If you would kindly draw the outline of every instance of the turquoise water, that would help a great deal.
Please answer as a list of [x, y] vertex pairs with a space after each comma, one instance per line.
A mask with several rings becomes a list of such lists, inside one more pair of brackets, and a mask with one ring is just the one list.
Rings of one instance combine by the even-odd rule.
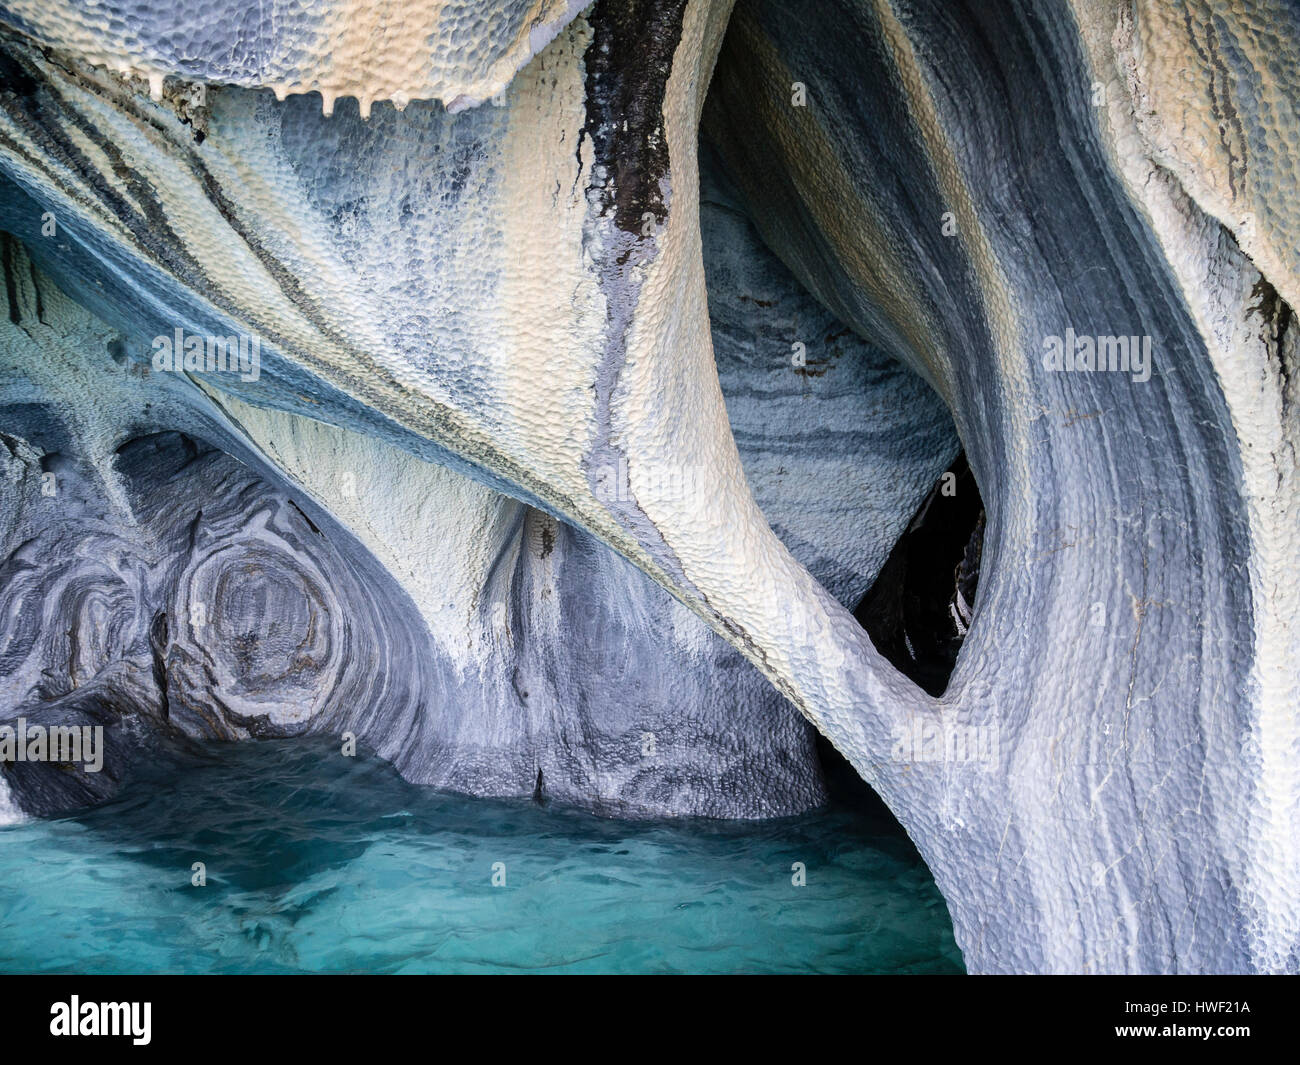
[[[962, 972], [945, 906], [914, 849], [885, 819], [861, 809], [833, 808], [808, 816], [765, 823], [617, 822], [551, 806], [458, 797], [411, 786], [377, 759], [339, 759], [336, 745], [297, 741], [224, 745], [135, 781], [113, 803], [72, 818], [0, 828], [0, 972], [567, 972], [576, 973], [759, 972]], [[191, 886], [192, 863], [206, 863], [207, 885]], [[791, 884], [795, 861], [806, 865], [806, 887]], [[492, 886], [493, 863], [504, 863], [505, 886]]]

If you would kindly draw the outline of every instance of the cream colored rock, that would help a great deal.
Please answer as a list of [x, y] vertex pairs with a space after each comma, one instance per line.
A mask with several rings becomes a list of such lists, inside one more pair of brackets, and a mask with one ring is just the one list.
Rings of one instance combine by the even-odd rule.
[[213, 5], [200, 16], [186, 8], [167, 9], [130, 0], [102, 0], [98, 2], [12, 0], [0, 7], [0, 20], [81, 61], [122, 74], [146, 79], [153, 99], [162, 100], [165, 78], [273, 89], [280, 100], [291, 94], [320, 93], [324, 114], [330, 115], [339, 98], [354, 98], [364, 119], [377, 101], [391, 101], [399, 111], [414, 99], [443, 101], [451, 112], [477, 105], [502, 92], [516, 73], [586, 5], [580, 0], [535, 0], [496, 7], [464, 0], [411, 0], [400, 5], [349, 0], [320, 4], [247, 8], [244, 4]]

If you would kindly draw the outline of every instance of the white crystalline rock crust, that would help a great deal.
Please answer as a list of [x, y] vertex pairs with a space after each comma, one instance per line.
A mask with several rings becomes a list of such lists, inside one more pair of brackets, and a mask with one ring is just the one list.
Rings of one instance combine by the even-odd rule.
[[314, 0], [305, 4], [247, 4], [240, 0], [221, 0], [205, 5], [201, 13], [183, 5], [172, 7], [135, 0], [6, 0], [0, 7], [0, 20], [79, 61], [148, 80], [152, 96], [161, 99], [167, 78], [273, 89], [278, 97], [319, 91], [325, 115], [332, 113], [337, 98], [354, 97], [364, 118], [376, 101], [391, 101], [399, 110], [415, 99], [443, 101], [451, 112], [475, 106], [502, 92], [520, 68], [540, 51], [586, 6], [587, 0], [512, 0], [487, 4], [476, 0], [404, 0], [399, 4], [362, 0]]
[[1300, 339], [1290, 312], [1300, 298], [1300, 245], [1300, 84], [1297, 80], [1300, 40], [1286, 31], [1283, 5], [1233, 5], [1197, 0], [1178, 6], [1141, 2], [1133, 10], [1094, 0], [1075, 4], [1099, 82], [1107, 87], [1106, 134], [1120, 174], [1159, 239], [1218, 374], [1240, 448], [1252, 550], [1249, 571], [1254, 635], [1248, 694], [1250, 728], [1242, 735], [1225, 734], [1219, 742], [1240, 746], [1250, 785], [1220, 793], [1219, 832], [1251, 916], [1249, 934], [1255, 965], [1263, 971], [1285, 971], [1300, 941], [1300, 674], [1300, 483], [1298, 479]]
[[[1101, 14], [1113, 33], [1121, 91], [1132, 117], [1125, 120], [1124, 131], [1129, 133], [1135, 119], [1149, 162], [1171, 172], [1190, 199], [1232, 233], [1240, 247], [1292, 307], [1300, 305], [1300, 202], [1296, 194], [1300, 186], [1300, 43], [1295, 34], [1296, 6], [1286, 0], [1254, 0], [1250, 3], [1229, 3], [1224, 0], [1183, 0], [1179, 4], [1142, 0], [1130, 7], [1114, 4]], [[1096, 5], [1079, 5], [1088, 12]]]
[[253, 444], [293, 482], [322, 502], [401, 583], [421, 612], [433, 638], [462, 671], [469, 673], [485, 663], [493, 651], [490, 639], [473, 623], [481, 594], [507, 529], [517, 518], [518, 505], [490, 489], [380, 441], [291, 414], [255, 407], [216, 393], [215, 397]]

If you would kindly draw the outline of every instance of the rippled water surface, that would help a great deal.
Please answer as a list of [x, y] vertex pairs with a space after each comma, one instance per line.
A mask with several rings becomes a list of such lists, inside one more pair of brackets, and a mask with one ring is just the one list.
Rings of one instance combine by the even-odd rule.
[[[114, 803], [76, 817], [0, 828], [0, 971], [165, 972], [961, 972], [945, 905], [909, 842], [872, 813], [843, 807], [773, 823], [619, 822], [549, 806], [458, 797], [411, 786], [378, 760], [341, 758], [334, 745], [299, 741], [212, 746], [199, 759], [140, 778]], [[206, 863], [207, 886], [191, 886], [192, 864]], [[795, 861], [806, 865], [806, 887], [791, 884]], [[504, 863], [505, 886], [492, 886], [494, 863]]]

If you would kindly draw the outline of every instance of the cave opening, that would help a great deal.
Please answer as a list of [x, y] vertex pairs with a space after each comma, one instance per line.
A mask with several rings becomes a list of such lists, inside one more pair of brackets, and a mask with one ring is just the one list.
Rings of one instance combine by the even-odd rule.
[[[807, 130], [806, 112], [790, 101], [785, 70], [755, 77], [747, 42], [765, 16], [752, 14], [730, 27], [704, 109], [699, 151], [701, 236], [715, 361], [731, 427], [753, 495], [775, 533], [829, 594], [851, 611], [881, 655], [921, 690], [936, 698], [946, 692], [974, 618], [984, 546], [985, 506], [947, 402], [919, 370], [925, 363], [900, 317], [872, 302], [849, 277], [825, 266], [846, 248], [821, 236], [800, 182], [808, 177], [783, 159], [779, 144], [749, 118], [757, 106], [774, 127]], [[827, 738], [814, 730], [815, 752], [829, 802], [819, 815], [831, 822], [843, 818], [925, 871], [925, 861], [888, 805]], [[868, 170], [888, 183], [912, 165], [895, 141], [874, 142]], [[890, 278], [891, 263], [871, 259], [887, 250], [863, 238], [857, 278]]]
[[975, 479], [963, 452], [938, 480], [896, 543], [874, 583], [854, 612], [879, 652], [898, 669], [934, 697], [941, 696], [946, 689], [962, 645], [972, 623], [982, 557], [985, 522], [984, 506]]

